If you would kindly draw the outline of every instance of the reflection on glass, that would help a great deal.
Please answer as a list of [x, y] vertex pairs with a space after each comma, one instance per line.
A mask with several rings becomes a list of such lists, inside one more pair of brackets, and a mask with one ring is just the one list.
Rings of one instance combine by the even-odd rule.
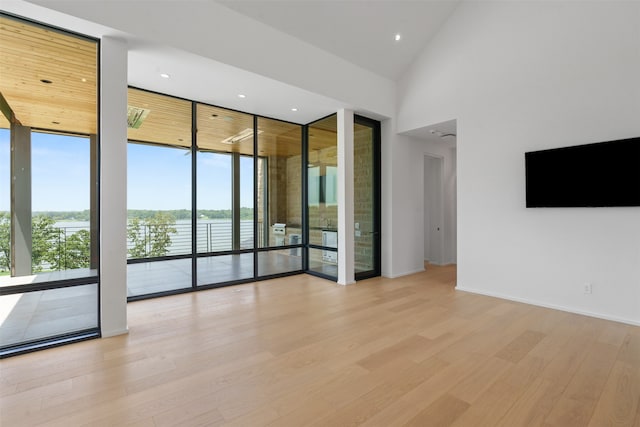
[[208, 285], [246, 279], [254, 278], [254, 257], [253, 253], [244, 253], [240, 254], [222, 255], [206, 257], [199, 257], [197, 260], [197, 270], [198, 286]]
[[41, 291], [37, 291], [0, 296], [0, 346], [4, 347], [21, 343], [89, 329], [98, 328], [98, 293], [96, 284], [91, 284]]
[[336, 280], [338, 272], [337, 252], [324, 249], [325, 250], [319, 249], [309, 248], [309, 271], [316, 272], [332, 278]]
[[266, 276], [297, 271], [302, 270], [302, 259], [301, 254], [302, 248], [292, 248], [288, 249], [272, 250], [258, 253], [258, 276]]
[[159, 261], [133, 263], [127, 265], [127, 282], [128, 296], [137, 296], [154, 293], [163, 292], [179, 289], [188, 288], [192, 287], [192, 260], [189, 258], [185, 259], [179, 259]]
[[337, 123], [336, 114], [309, 125], [308, 152], [308, 165], [307, 169], [308, 183], [308, 204], [309, 244], [323, 245], [323, 231], [337, 231]]

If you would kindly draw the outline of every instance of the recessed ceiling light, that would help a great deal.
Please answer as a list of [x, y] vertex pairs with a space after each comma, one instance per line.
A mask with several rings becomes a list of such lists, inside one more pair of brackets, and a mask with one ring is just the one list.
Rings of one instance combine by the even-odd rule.
[[238, 94], [238, 97], [241, 98], [246, 98], [246, 95], [242, 94]]
[[86, 78], [82, 78], [81, 81], [82, 82], [87, 82], [87, 79]]
[[395, 33], [394, 40], [396, 41], [400, 41], [401, 39], [401, 34], [397, 33], [396, 35]]
[[291, 107], [291, 111], [296, 112], [298, 111], [298, 108], [294, 108], [296, 107], [292, 108]]
[[170, 78], [170, 75], [166, 73], [162, 73], [159, 75], [163, 78], [168, 79]]

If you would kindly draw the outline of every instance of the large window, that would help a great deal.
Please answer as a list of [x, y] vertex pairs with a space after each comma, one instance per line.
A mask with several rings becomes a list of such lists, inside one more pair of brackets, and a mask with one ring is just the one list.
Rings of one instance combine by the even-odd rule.
[[190, 256], [192, 252], [191, 129], [191, 102], [131, 88], [128, 93], [128, 132], [127, 175], [128, 187], [127, 196], [128, 218], [127, 233], [128, 259], [127, 276], [128, 296], [134, 297], [192, 287], [192, 264]]
[[5, 355], [76, 339], [98, 335], [99, 254], [98, 249], [98, 148], [97, 129], [98, 45], [96, 41], [0, 15], [0, 94], [3, 107], [0, 122], [0, 333], [0, 354]]
[[198, 248], [197, 271], [198, 285], [210, 285], [252, 278], [255, 276], [253, 251], [255, 243], [254, 230], [254, 116], [209, 105], [197, 104], [197, 111], [197, 230]]
[[261, 248], [270, 248], [259, 252], [258, 261], [258, 275], [264, 276], [302, 270], [302, 238], [303, 234], [302, 193], [302, 126], [263, 118], [258, 118], [258, 172], [257, 176], [258, 188], [257, 198], [258, 230], [261, 237], [258, 241]]
[[128, 107], [129, 142], [128, 149], [128, 296], [132, 299], [185, 291], [205, 287], [217, 286], [304, 271], [303, 184], [303, 126], [167, 96], [130, 87]]
[[337, 209], [337, 116], [333, 115], [308, 125], [308, 161], [307, 165], [308, 181], [308, 220], [309, 248], [308, 270], [328, 278], [336, 279], [338, 262], [337, 255], [338, 232]]

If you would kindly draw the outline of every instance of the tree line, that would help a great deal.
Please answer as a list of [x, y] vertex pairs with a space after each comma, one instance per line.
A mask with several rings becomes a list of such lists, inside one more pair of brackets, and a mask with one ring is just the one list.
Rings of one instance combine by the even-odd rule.
[[[137, 219], [142, 220], [148, 220], [155, 217], [158, 212], [170, 215], [176, 220], [191, 220], [191, 210], [184, 209], [176, 210], [146, 210], [128, 209], [127, 216], [129, 220]], [[56, 221], [90, 221], [90, 210], [84, 210], [82, 211], [40, 211], [32, 213], [34, 217], [39, 216], [47, 217]], [[221, 209], [213, 210], [203, 209], [197, 211], [197, 217], [203, 219], [232, 219], [232, 209]], [[253, 219], [253, 208], [245, 207], [240, 207], [240, 219], [247, 220]]]
[[[46, 270], [55, 271], [90, 267], [91, 247], [91, 240], [90, 231], [86, 229], [70, 230], [66, 227], [58, 227], [54, 224], [61, 219], [41, 213], [32, 216], [32, 272], [38, 272]], [[166, 211], [152, 211], [155, 213], [145, 218], [135, 217], [129, 219], [127, 228], [128, 246], [128, 255], [132, 258], [142, 258], [163, 256], [167, 254], [172, 241], [170, 237], [177, 232], [175, 227], [176, 219], [172, 214]], [[11, 266], [10, 241], [10, 216], [8, 212], [0, 212], [0, 272], [8, 272]], [[76, 216], [68, 217], [79, 220]]]

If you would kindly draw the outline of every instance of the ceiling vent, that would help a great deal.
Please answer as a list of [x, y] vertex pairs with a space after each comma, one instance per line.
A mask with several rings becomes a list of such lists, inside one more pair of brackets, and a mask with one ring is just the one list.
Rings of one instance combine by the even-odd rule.
[[128, 106], [127, 113], [127, 122], [128, 128], [138, 129], [142, 124], [147, 117], [151, 110], [132, 106]]
[[[222, 143], [227, 144], [235, 144], [251, 138], [252, 138], [254, 134], [253, 129], [247, 128], [221, 141]], [[264, 131], [258, 130], [258, 134], [260, 134]]]

